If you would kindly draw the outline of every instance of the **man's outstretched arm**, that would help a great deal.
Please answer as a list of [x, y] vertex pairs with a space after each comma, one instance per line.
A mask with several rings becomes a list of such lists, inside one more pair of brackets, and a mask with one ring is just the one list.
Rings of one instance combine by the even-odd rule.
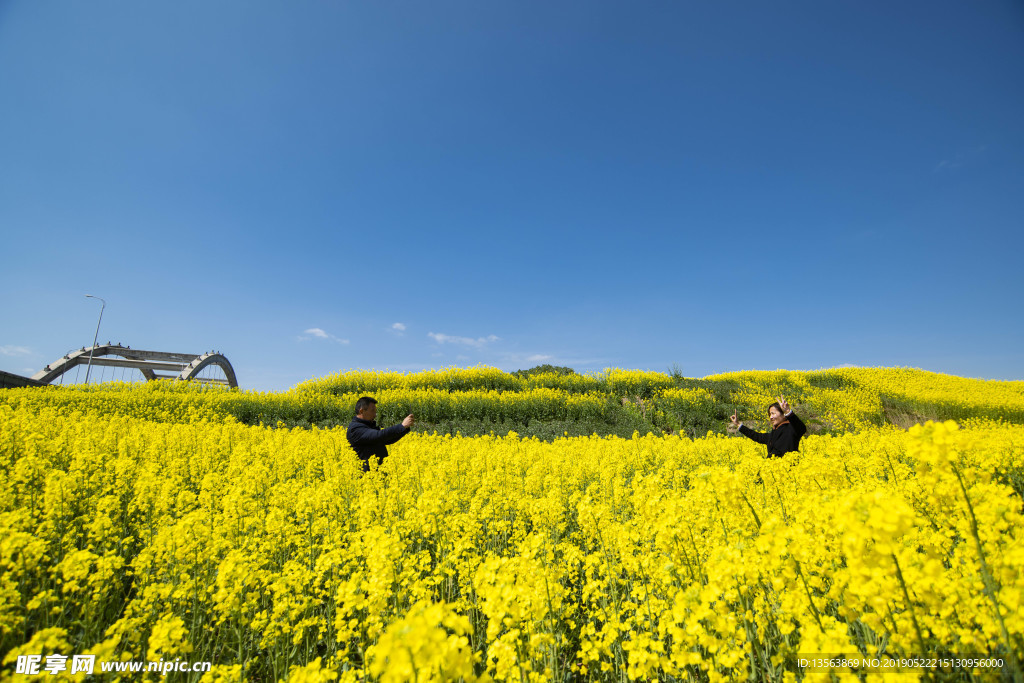
[[[360, 426], [349, 430], [348, 435], [350, 442], [354, 445], [374, 445], [379, 443], [388, 444], [398, 440], [407, 430], [400, 425], [381, 430], [366, 426]], [[396, 429], [401, 430], [401, 434], [394, 436]]]
[[411, 414], [405, 418], [401, 424], [382, 429], [376, 429], [363, 425], [353, 428], [349, 432], [349, 440], [354, 445], [373, 445], [379, 443], [389, 445], [396, 442], [410, 431], [414, 421]]
[[389, 445], [395, 443], [412, 430], [408, 427], [402, 424], [398, 424], [381, 430], [382, 439], [385, 445]]
[[384, 442], [387, 445], [393, 444], [399, 440], [405, 435], [409, 433], [415, 421], [412, 414], [409, 414], [402, 422], [401, 424], [386, 428], [381, 432], [387, 435]]

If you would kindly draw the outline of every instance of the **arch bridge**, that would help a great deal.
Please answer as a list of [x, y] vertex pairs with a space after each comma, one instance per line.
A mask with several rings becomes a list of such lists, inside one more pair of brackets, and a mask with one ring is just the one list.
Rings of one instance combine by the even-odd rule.
[[[90, 364], [96, 367], [108, 367], [138, 369], [147, 380], [167, 379], [186, 380], [237, 387], [238, 383], [233, 368], [227, 358], [219, 352], [213, 351], [198, 355], [194, 354], [139, 350], [108, 342], [104, 345], [85, 347], [67, 354], [34, 375], [30, 379], [47, 385], [73, 368]], [[199, 373], [212, 365], [223, 370], [224, 378], [199, 377]]]

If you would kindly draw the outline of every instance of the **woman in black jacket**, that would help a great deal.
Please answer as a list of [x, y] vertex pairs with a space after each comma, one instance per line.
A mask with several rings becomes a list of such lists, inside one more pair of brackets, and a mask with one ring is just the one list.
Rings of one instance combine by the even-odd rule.
[[731, 418], [732, 423], [730, 431], [736, 431], [753, 440], [766, 445], [769, 457], [781, 457], [788, 452], [797, 451], [800, 439], [807, 431], [806, 426], [793, 411], [784, 397], [779, 396], [777, 402], [770, 405], [768, 409], [769, 417], [773, 427], [772, 431], [768, 433], [759, 433], [743, 425], [739, 422], [735, 413]]

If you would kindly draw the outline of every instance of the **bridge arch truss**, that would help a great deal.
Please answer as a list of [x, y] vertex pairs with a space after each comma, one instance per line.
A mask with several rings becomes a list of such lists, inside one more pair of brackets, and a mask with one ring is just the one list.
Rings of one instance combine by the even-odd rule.
[[[198, 355], [194, 354], [138, 350], [118, 344], [109, 344], [85, 347], [67, 354], [32, 376], [32, 380], [48, 384], [73, 368], [90, 364], [95, 367], [108, 367], [138, 369], [147, 380], [168, 379], [192, 381], [238, 387], [237, 379], [230, 361], [221, 353], [213, 351]], [[200, 377], [200, 372], [212, 366], [220, 367], [225, 378]]]

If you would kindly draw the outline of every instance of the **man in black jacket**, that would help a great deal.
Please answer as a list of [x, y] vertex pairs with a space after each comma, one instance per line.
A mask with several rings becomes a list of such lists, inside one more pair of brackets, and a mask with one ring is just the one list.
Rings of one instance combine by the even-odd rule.
[[762, 433], [756, 432], [740, 423], [735, 413], [731, 418], [732, 424], [729, 431], [737, 431], [751, 439], [767, 446], [769, 457], [782, 457], [785, 453], [798, 450], [800, 438], [807, 432], [807, 428], [792, 410], [784, 397], [778, 396], [778, 402], [769, 405], [769, 418], [773, 427], [771, 433]]
[[363, 472], [368, 472], [370, 468], [370, 456], [377, 455], [378, 467], [388, 455], [386, 446], [396, 442], [409, 432], [414, 424], [413, 414], [409, 414], [400, 424], [383, 429], [379, 428], [375, 422], [377, 400], [363, 396], [356, 402], [356, 415], [348, 426], [347, 439], [362, 461]]

